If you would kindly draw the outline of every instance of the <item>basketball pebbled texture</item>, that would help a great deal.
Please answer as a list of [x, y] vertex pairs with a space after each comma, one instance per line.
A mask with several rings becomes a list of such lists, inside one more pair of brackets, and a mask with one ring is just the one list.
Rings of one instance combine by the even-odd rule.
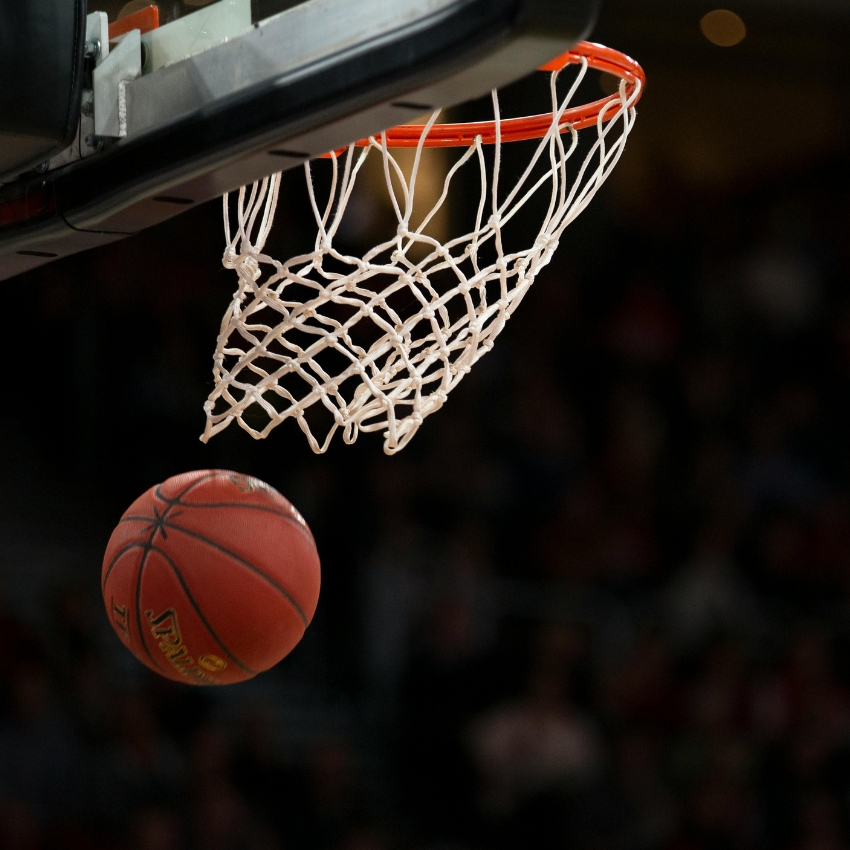
[[142, 663], [167, 678], [195, 685], [220, 685], [244, 681], [280, 662], [300, 641], [316, 610], [320, 587], [320, 563], [313, 537], [304, 519], [283, 496], [259, 479], [230, 471], [208, 470], [180, 474], [148, 490], [129, 507], [109, 539], [103, 562], [102, 591], [107, 613], [119, 638]]

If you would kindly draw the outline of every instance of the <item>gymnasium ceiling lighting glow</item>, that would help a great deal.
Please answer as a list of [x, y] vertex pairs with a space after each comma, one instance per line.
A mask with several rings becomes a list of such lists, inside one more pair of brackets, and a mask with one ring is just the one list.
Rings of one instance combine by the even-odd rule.
[[746, 36], [746, 27], [740, 16], [730, 10], [722, 9], [717, 9], [706, 14], [700, 21], [700, 27], [706, 39], [716, 46], [729, 47], [739, 44]]

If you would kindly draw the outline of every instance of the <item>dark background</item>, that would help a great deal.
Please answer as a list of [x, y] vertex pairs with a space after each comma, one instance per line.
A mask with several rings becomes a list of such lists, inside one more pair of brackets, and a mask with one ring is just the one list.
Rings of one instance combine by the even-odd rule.
[[[0, 847], [132, 850], [491, 850], [523, 847], [694, 850], [737, 847], [836, 850], [850, 846], [850, 471], [847, 448], [850, 347], [850, 179], [847, 93], [850, 17], [845, 2], [740, 2], [748, 36], [738, 47], [715, 48], [699, 32], [704, 3], [610, 0], [593, 37], [638, 57], [650, 80], [633, 137], [616, 174], [574, 226], [495, 346], [399, 456], [385, 457], [376, 434], [314, 457], [297, 427], [288, 422], [259, 444], [234, 426], [204, 446], [199, 442], [218, 326], [235, 282], [219, 263], [223, 240], [217, 203], [134, 238], [4, 282], [0, 518]], [[214, 691], [165, 682], [136, 663], [112, 634], [99, 597], [100, 558], [114, 523], [137, 494], [172, 474], [203, 467], [231, 468], [263, 478], [293, 500], [315, 532], [324, 568], [318, 615], [300, 646], [280, 666], [247, 684]], [[276, 251], [308, 234], [302, 174], [286, 176], [273, 243]]]

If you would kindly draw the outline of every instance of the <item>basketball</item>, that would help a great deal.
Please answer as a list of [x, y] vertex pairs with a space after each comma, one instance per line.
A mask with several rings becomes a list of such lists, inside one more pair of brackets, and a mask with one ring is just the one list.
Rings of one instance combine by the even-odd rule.
[[194, 685], [223, 685], [247, 680], [280, 662], [301, 639], [314, 614], [320, 590], [320, 562], [311, 531], [296, 509], [272, 487], [255, 478], [230, 471], [208, 470], [180, 474], [148, 490], [129, 507], [110, 537], [102, 567], [102, 593], [108, 616], [117, 635], [139, 661], [166, 678]]

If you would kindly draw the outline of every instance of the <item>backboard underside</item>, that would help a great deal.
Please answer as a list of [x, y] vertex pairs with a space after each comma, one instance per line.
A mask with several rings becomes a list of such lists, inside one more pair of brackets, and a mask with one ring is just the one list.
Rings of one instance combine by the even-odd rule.
[[[268, 0], [265, 7], [249, 0], [224, 0], [175, 19], [150, 33], [136, 29], [111, 42], [105, 34], [106, 14], [90, 13], [87, 32], [88, 73], [84, 75], [80, 128], [73, 146], [33, 172], [0, 178], [0, 280], [48, 261], [130, 235], [259, 178], [301, 164], [306, 160], [417, 116], [430, 109], [456, 104], [523, 77], [585, 36], [595, 18], [596, 0], [309, 0], [295, 5], [284, 0]], [[292, 7], [257, 21], [257, 8], [269, 10], [269, 1]], [[101, 51], [92, 59], [90, 45], [100, 33]]]

